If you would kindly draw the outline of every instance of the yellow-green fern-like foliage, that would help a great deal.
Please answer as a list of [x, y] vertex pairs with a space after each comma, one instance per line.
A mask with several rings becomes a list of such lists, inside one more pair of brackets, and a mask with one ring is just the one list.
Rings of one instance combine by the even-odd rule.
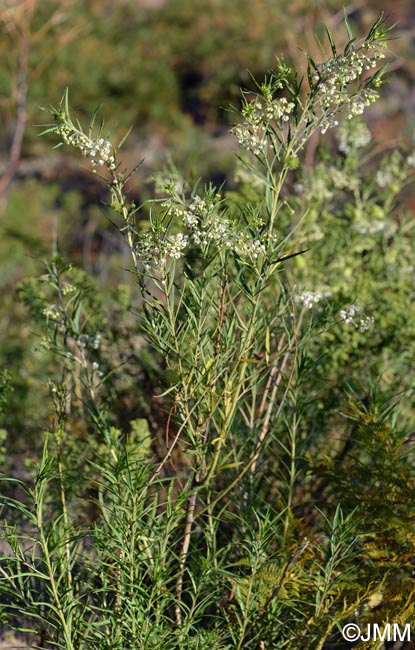
[[[340, 501], [345, 511], [354, 508], [357, 516], [361, 555], [359, 560], [361, 584], [367, 584], [371, 595], [354, 614], [354, 618], [363, 628], [368, 624], [384, 625], [388, 623], [402, 626], [413, 621], [415, 616], [415, 584], [413, 573], [415, 555], [414, 512], [415, 487], [413, 467], [413, 449], [411, 439], [401, 433], [387, 412], [380, 413], [368, 410], [355, 401], [350, 401], [348, 418], [351, 427], [345, 432], [343, 442], [332, 455], [328, 454], [316, 462], [314, 468], [319, 481], [318, 497], [334, 504]], [[379, 647], [379, 641], [372, 641], [354, 648], [374, 649]]]

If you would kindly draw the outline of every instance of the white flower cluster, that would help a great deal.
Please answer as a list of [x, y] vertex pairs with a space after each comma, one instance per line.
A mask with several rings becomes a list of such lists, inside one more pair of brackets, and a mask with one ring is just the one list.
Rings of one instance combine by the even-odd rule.
[[341, 319], [348, 325], [352, 325], [362, 333], [368, 330], [372, 326], [374, 322], [373, 318], [362, 313], [359, 306], [355, 304], [351, 304], [346, 308], [341, 310], [339, 315]]
[[62, 312], [61, 308], [57, 305], [56, 304], [52, 304], [43, 309], [43, 313], [46, 317], [51, 319], [53, 320], [57, 320], [61, 318]]
[[98, 350], [101, 344], [102, 336], [100, 333], [96, 333], [95, 335], [81, 334], [77, 341], [78, 346], [83, 349]]
[[220, 198], [214, 195], [205, 200], [196, 194], [192, 199], [191, 203], [187, 205], [180, 198], [176, 190], [170, 185], [165, 185], [164, 189], [171, 194], [168, 200], [164, 201], [161, 206], [168, 209], [169, 213], [182, 220], [185, 226], [191, 228], [195, 228], [205, 222], [209, 221], [210, 216], [214, 211]]
[[174, 237], [172, 242], [175, 248], [184, 248], [192, 243], [199, 245], [206, 245], [211, 241], [217, 244], [231, 245], [228, 235], [231, 229], [231, 225], [228, 219], [216, 213], [216, 209], [220, 199], [218, 195], [213, 194], [205, 198], [195, 195], [188, 206], [174, 194], [171, 199], [164, 202], [162, 206], [168, 208], [169, 212], [183, 221], [184, 226], [190, 230], [191, 236], [180, 234]]
[[358, 51], [352, 51], [348, 55], [336, 57], [317, 65], [319, 78], [318, 89], [321, 95], [320, 101], [323, 107], [327, 108], [334, 104], [341, 105], [347, 102], [347, 98], [346, 89], [348, 85], [360, 78], [364, 71], [370, 70], [376, 67], [379, 60], [385, 58], [385, 55], [377, 50], [372, 50], [368, 47], [368, 55], [364, 52], [363, 48]]
[[265, 254], [266, 248], [264, 244], [258, 239], [254, 240], [248, 240], [244, 239], [239, 245], [240, 251], [244, 254], [253, 257], [255, 260], [261, 254]]
[[141, 238], [136, 250], [137, 255], [148, 270], [153, 264], [160, 265], [165, 264], [168, 257], [178, 259], [184, 256], [186, 250], [193, 245], [205, 247], [212, 243], [219, 248], [225, 248], [243, 256], [247, 256], [255, 259], [266, 250], [265, 245], [258, 239], [254, 239], [246, 233], [238, 232], [234, 224], [225, 216], [217, 211], [217, 206], [221, 198], [216, 194], [210, 193], [205, 198], [195, 195], [187, 206], [182, 199], [174, 195], [162, 204], [174, 216], [181, 219], [188, 232], [181, 232], [171, 235], [164, 231], [146, 233]]
[[357, 94], [350, 98], [350, 103], [348, 117], [349, 120], [356, 116], [363, 114], [365, 108], [369, 106], [375, 102], [379, 97], [379, 93], [370, 88], [366, 88], [358, 92]]
[[62, 294], [65, 296], [66, 295], [73, 292], [76, 289], [75, 286], [68, 282], [64, 282], [61, 287]]
[[226, 248], [235, 252], [241, 255], [245, 255], [257, 258], [259, 254], [265, 252], [265, 246], [258, 240], [254, 240], [237, 231], [233, 223], [226, 217], [222, 214], [217, 213], [216, 208], [218, 201], [218, 197], [213, 197], [208, 201], [196, 195], [192, 201], [187, 210], [182, 211], [182, 217], [184, 225], [188, 227], [190, 231], [190, 236], [187, 242], [199, 245], [206, 246], [210, 243], [214, 243], [219, 248]]
[[408, 166], [413, 167], [415, 168], [415, 153], [413, 153], [409, 155], [406, 160]]
[[167, 247], [166, 240], [162, 238], [164, 233], [147, 232], [142, 235], [136, 247], [136, 254], [139, 259], [141, 259], [146, 269], [150, 270], [153, 264], [160, 265], [165, 265], [167, 258]]
[[350, 171], [345, 168], [338, 168], [332, 165], [327, 166], [325, 163], [318, 163], [312, 170], [302, 177], [301, 182], [295, 184], [296, 191], [309, 199], [314, 199], [320, 202], [331, 200], [337, 191], [353, 190], [359, 186], [359, 178]]
[[311, 309], [317, 304], [323, 300], [328, 298], [333, 294], [329, 291], [314, 292], [310, 291], [304, 291], [296, 297], [296, 301], [302, 303], [306, 309]]
[[202, 199], [199, 195], [195, 195], [193, 198], [186, 211], [182, 212], [184, 224], [189, 227], [193, 227], [202, 222], [207, 220], [212, 212], [213, 213], [219, 201], [219, 197], [213, 196], [210, 200]]
[[361, 234], [373, 234], [378, 233], [384, 231], [386, 226], [386, 222], [384, 221], [379, 221], [379, 222], [369, 225], [359, 225], [361, 224], [356, 225], [356, 230]]
[[266, 126], [271, 121], [276, 121], [281, 125], [289, 120], [294, 107], [294, 102], [289, 102], [286, 98], [274, 99], [268, 97], [263, 104], [258, 98], [246, 103], [242, 110], [242, 114], [246, 121], [232, 129], [231, 132], [235, 134], [241, 147], [258, 155], [263, 151], [266, 146]]
[[98, 362], [94, 361], [91, 366], [92, 371], [93, 375], [95, 375], [96, 378], [99, 379], [103, 377], [103, 372], [99, 370], [100, 367]]
[[378, 170], [376, 174], [376, 181], [377, 185], [381, 188], [385, 188], [392, 183], [394, 177], [391, 171], [385, 170]]
[[320, 129], [322, 134], [324, 135], [327, 131], [328, 130], [335, 127], [339, 124], [338, 120], [336, 119], [335, 118], [333, 114], [324, 117], [320, 124]]
[[218, 246], [222, 245], [228, 248], [232, 248], [233, 240], [230, 221], [225, 218], [221, 219], [216, 218], [212, 218], [206, 228], [194, 228], [192, 234], [192, 239], [195, 244], [205, 246], [210, 242], [214, 243]]
[[347, 170], [338, 168], [333, 166], [327, 170], [328, 174], [328, 179], [331, 183], [334, 189], [337, 190], [352, 189], [358, 185], [356, 177], [352, 177], [350, 173], [347, 173]]
[[337, 132], [337, 138], [339, 145], [339, 149], [342, 153], [347, 154], [352, 150], [363, 148], [369, 144], [372, 138], [371, 133], [365, 123], [358, 119], [343, 121]]
[[[352, 83], [359, 80], [363, 73], [376, 67], [379, 60], [385, 58], [384, 54], [368, 44], [367, 46], [358, 51], [353, 51], [344, 56], [335, 57], [317, 65], [318, 71], [312, 75], [317, 79], [316, 85], [319, 95], [319, 99], [324, 115], [320, 123], [320, 128], [323, 135], [330, 128], [338, 125], [335, 115], [338, 109], [344, 106], [348, 105], [348, 120], [363, 113], [366, 107], [378, 99], [379, 94], [370, 88], [361, 88], [350, 96], [348, 92], [348, 86]], [[327, 113], [331, 108], [332, 112]]]
[[169, 256], [173, 258], [178, 259], [182, 257], [186, 248], [189, 246], [190, 241], [188, 235], [181, 233], [176, 234], [178, 235], [171, 235], [166, 244], [166, 251]]
[[89, 158], [93, 167], [106, 165], [111, 171], [116, 169], [115, 157], [113, 153], [111, 145], [108, 139], [104, 138], [91, 138], [77, 130], [76, 130], [65, 124], [56, 129], [56, 133], [60, 134], [66, 144], [71, 145], [79, 149], [85, 157]]
[[301, 182], [297, 182], [294, 187], [297, 192], [302, 196], [306, 196], [310, 199], [312, 198], [322, 202], [329, 200], [333, 197], [334, 192], [327, 182], [328, 178], [319, 174], [319, 167], [315, 169], [316, 173], [303, 178]]
[[407, 179], [412, 170], [407, 168], [412, 165], [408, 165], [408, 159], [405, 160], [399, 151], [395, 149], [390, 156], [386, 157], [382, 160], [381, 167], [376, 173], [375, 180], [378, 186], [382, 189], [386, 188], [390, 191], [394, 193], [398, 192]]
[[260, 155], [266, 146], [266, 139], [264, 127], [261, 124], [257, 125], [245, 123], [236, 126], [231, 132], [234, 133], [240, 146], [256, 155]]
[[[342, 101], [339, 100], [338, 105], [348, 105], [348, 110], [347, 119], [350, 120], [355, 117], [363, 114], [364, 110], [376, 101], [379, 97], [379, 93], [370, 88], [366, 88], [359, 91], [351, 97], [344, 93], [342, 95]], [[335, 116], [335, 112], [326, 114], [321, 120], [320, 129], [322, 134], [326, 133], [328, 129], [336, 127], [339, 123]]]
[[266, 117], [269, 121], [274, 120], [286, 122], [289, 121], [289, 117], [293, 110], [295, 106], [293, 102], [289, 102], [285, 97], [279, 99], [267, 102], [266, 103], [264, 109], [264, 113]]
[[256, 259], [260, 253], [265, 253], [265, 245], [257, 239], [252, 239], [242, 233], [237, 232], [229, 219], [219, 215], [211, 215], [209, 223], [205, 224], [204, 228], [198, 227], [194, 228], [189, 236], [186, 240], [188, 245], [192, 243], [199, 245], [206, 246], [210, 243], [214, 243], [219, 248], [226, 248], [244, 256], [249, 256]]
[[277, 99], [272, 99], [272, 96], [268, 96], [263, 103], [257, 98], [245, 104], [241, 111], [248, 124], [253, 125], [263, 124], [269, 121], [274, 120], [288, 121], [291, 114], [294, 108], [294, 103], [289, 101], [284, 97]]

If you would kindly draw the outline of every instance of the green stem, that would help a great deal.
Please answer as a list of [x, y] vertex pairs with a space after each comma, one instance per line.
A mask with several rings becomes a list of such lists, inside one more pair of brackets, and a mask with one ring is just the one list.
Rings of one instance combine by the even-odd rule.
[[[254, 304], [247, 332], [240, 355], [241, 361], [240, 360], [239, 373], [234, 384], [230, 378], [226, 383], [228, 387], [224, 389], [225, 405], [225, 419], [216, 443], [216, 448], [211, 465], [205, 478], [204, 483], [209, 484], [216, 469], [222, 452], [222, 447], [226, 442], [227, 435], [233, 420], [242, 389], [246, 371], [248, 366], [247, 357], [254, 341], [257, 311], [259, 304], [259, 298], [261, 291], [257, 292], [257, 298]], [[232, 396], [229, 403], [227, 400], [229, 394]]]
[[[44, 533], [43, 522], [43, 495], [37, 489], [35, 496], [37, 505], [36, 516], [36, 522], [39, 533], [41, 546], [48, 573], [50, 586], [55, 604], [56, 610], [62, 626], [67, 650], [75, 650], [75, 646], [73, 645], [71, 632], [65, 613], [65, 609], [60, 597], [55, 579], [55, 573], [50, 554], [47, 540]], [[73, 606], [73, 598], [70, 599], [69, 607]]]

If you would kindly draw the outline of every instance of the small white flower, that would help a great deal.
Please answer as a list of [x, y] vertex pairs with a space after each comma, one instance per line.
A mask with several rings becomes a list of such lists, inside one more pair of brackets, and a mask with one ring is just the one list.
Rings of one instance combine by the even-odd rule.
[[62, 285], [61, 289], [63, 295], [66, 295], [74, 291], [75, 291], [75, 287], [71, 284], [67, 282], [64, 282]]
[[43, 310], [43, 314], [48, 318], [54, 319], [58, 319], [59, 318], [61, 314], [61, 310], [57, 305], [53, 304], [49, 305]]
[[335, 119], [333, 115], [329, 115], [323, 119], [320, 125], [320, 129], [322, 134], [326, 133], [328, 129], [338, 126], [339, 122]]
[[386, 226], [386, 222], [384, 221], [380, 221], [371, 225], [358, 225], [356, 226], [356, 230], [361, 234], [376, 234], [376, 233], [384, 231]]
[[195, 214], [189, 210], [189, 211], [184, 214], [183, 217], [183, 223], [188, 227], [192, 227], [198, 223], [198, 220]]
[[185, 250], [189, 245], [189, 236], [182, 233], [179, 233], [170, 237], [167, 247], [167, 252], [172, 258], [178, 259], [183, 256]]
[[328, 298], [332, 295], [330, 291], [313, 292], [311, 291], [304, 291], [296, 297], [297, 302], [301, 302], [306, 309], [311, 309], [322, 300]]
[[372, 326], [374, 322], [374, 318], [362, 313], [360, 308], [357, 304], [353, 304], [341, 310], [339, 314], [340, 318], [345, 324], [354, 326], [358, 331], [362, 333], [368, 330]]
[[74, 131], [69, 125], [63, 125], [55, 131], [62, 135], [63, 141], [67, 144], [74, 146], [80, 150], [84, 156], [89, 158], [93, 167], [106, 165], [112, 170], [116, 168], [115, 159], [109, 140], [104, 138], [93, 139], [78, 131]]
[[337, 133], [337, 137], [339, 144], [339, 150], [346, 155], [352, 149], [358, 149], [367, 146], [371, 140], [371, 134], [365, 123], [357, 119], [358, 120], [345, 121], [340, 127]]
[[102, 336], [100, 333], [97, 333], [92, 341], [92, 348], [96, 350], [99, 349]]
[[381, 188], [386, 188], [392, 182], [393, 178], [392, 179], [392, 174], [390, 173], [386, 170], [379, 170], [376, 174], [376, 181], [377, 185]]

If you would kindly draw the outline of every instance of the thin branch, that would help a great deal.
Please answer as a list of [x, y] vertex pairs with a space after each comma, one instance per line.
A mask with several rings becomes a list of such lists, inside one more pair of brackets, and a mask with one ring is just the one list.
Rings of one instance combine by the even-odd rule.
[[[269, 377], [264, 395], [265, 400], [268, 394], [270, 386], [272, 385], [272, 389], [259, 437], [259, 443], [261, 446], [267, 435], [271, 418], [280, 384], [285, 372], [288, 361], [291, 353], [295, 348], [295, 357], [297, 357], [297, 345], [298, 337], [304, 314], [304, 307], [299, 316], [298, 322], [294, 322], [294, 334], [290, 342], [279, 367], [277, 367], [278, 357], [272, 369]], [[259, 453], [257, 457], [251, 464], [250, 472], [251, 478], [255, 473], [259, 457]], [[285, 341], [285, 336], [283, 335], [279, 342], [277, 353], [281, 351]], [[265, 405], [264, 400], [262, 400], [260, 408], [260, 416], [262, 415]], [[281, 411], [278, 408], [278, 413]], [[284, 400], [285, 402], [285, 393]]]
[[[210, 503], [197, 514], [199, 516], [210, 510], [226, 496], [242, 479], [250, 469], [253, 463], [256, 463], [268, 437], [266, 434], [263, 439], [258, 441], [253, 454], [245, 466], [235, 479]], [[275, 419], [278, 419], [288, 394], [293, 381], [297, 361], [298, 351], [297, 345], [294, 348], [294, 356], [292, 365], [288, 379], [287, 384], [275, 415]]]
[[4, 196], [18, 168], [20, 160], [23, 140], [27, 119], [27, 109], [26, 111], [28, 89], [27, 84], [28, 63], [29, 41], [29, 26], [30, 18], [27, 18], [21, 40], [20, 51], [19, 70], [17, 84], [17, 112], [16, 125], [10, 150], [9, 158], [5, 172], [0, 180], [0, 198]]
[[180, 555], [180, 562], [179, 573], [176, 585], [176, 591], [177, 601], [174, 607], [176, 623], [180, 627], [182, 623], [180, 602], [181, 603], [183, 587], [183, 579], [188, 551], [190, 544], [191, 534], [195, 516], [194, 515], [197, 502], [197, 493], [196, 488], [199, 482], [200, 478], [199, 472], [197, 472], [194, 478], [192, 488], [192, 492], [188, 500], [185, 526], [182, 547]]
[[280, 579], [272, 591], [267, 600], [260, 613], [258, 618], [261, 619], [265, 615], [273, 601], [278, 595], [284, 585], [286, 579], [292, 567], [296, 562], [300, 555], [302, 555], [306, 549], [310, 544], [309, 540], [306, 538], [304, 538], [302, 543], [295, 551], [289, 559], [285, 566], [281, 575]]

